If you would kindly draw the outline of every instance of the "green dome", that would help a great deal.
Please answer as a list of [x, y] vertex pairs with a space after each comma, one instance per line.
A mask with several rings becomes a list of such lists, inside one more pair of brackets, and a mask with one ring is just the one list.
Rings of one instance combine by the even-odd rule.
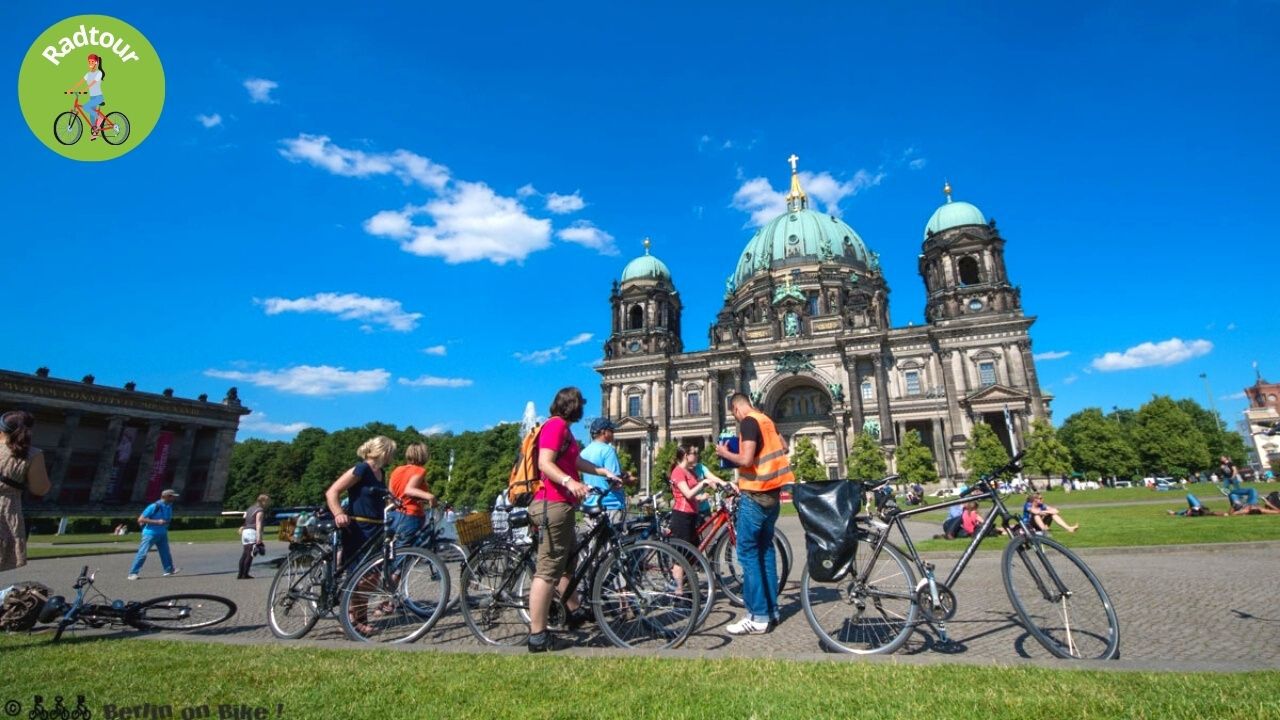
[[927, 223], [924, 234], [926, 238], [931, 234], [947, 229], [965, 225], [985, 225], [987, 222], [981, 211], [973, 205], [965, 202], [957, 201], [952, 201], [948, 194], [948, 200], [935, 211]]
[[839, 218], [807, 209], [798, 209], [780, 215], [759, 229], [749, 242], [740, 257], [734, 273], [735, 284], [740, 285], [758, 272], [790, 265], [809, 264], [829, 258], [838, 262], [868, 264], [869, 253], [865, 244], [856, 231]]
[[646, 254], [634, 259], [625, 266], [621, 278], [622, 282], [645, 279], [664, 279], [671, 282], [671, 275], [669, 269], [662, 261], [648, 254], [646, 249]]

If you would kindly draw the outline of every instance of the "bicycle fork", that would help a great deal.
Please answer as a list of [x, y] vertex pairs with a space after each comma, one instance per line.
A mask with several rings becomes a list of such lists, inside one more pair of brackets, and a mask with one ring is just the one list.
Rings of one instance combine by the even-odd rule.
[[945, 619], [933, 617], [934, 613], [932, 609], [939, 609], [943, 607], [941, 598], [938, 589], [934, 571], [935, 567], [933, 563], [923, 562], [924, 577], [917, 585], [917, 599], [921, 589], [927, 585], [931, 602], [931, 610], [922, 614], [926, 621], [938, 634], [941, 641], [944, 645], [951, 643], [946, 627]]

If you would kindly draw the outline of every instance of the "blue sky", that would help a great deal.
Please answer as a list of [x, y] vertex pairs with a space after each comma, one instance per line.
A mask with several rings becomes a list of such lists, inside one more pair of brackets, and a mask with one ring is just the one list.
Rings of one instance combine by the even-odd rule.
[[[728, 276], [762, 212], [788, 187], [787, 156], [796, 153], [814, 199], [840, 213], [882, 258], [895, 326], [921, 322], [925, 295], [915, 267], [924, 224], [940, 201], [942, 180], [1000, 223], [1011, 279], [1022, 287], [1042, 383], [1054, 395], [1057, 422], [1085, 406], [1138, 406], [1156, 392], [1206, 401], [1205, 372], [1224, 417], [1238, 418], [1255, 359], [1270, 380], [1280, 378], [1274, 279], [1280, 58], [1273, 51], [1280, 3], [1242, 0], [1233, 3], [1107, 4], [813, 3], [630, 4], [216, 3], [167, 10], [161, 5], [101, 1], [83, 11], [119, 17], [145, 33], [164, 61], [168, 92], [159, 126], [140, 147], [117, 161], [86, 165], [56, 156], [30, 135], [11, 92], [3, 114], [7, 169], [0, 181], [11, 221], [0, 276], [9, 291], [11, 332], [3, 367], [28, 372], [44, 364], [66, 379], [93, 373], [100, 383], [220, 398], [232, 384], [252, 409], [240, 436], [286, 438], [305, 424], [331, 429], [376, 420], [456, 432], [518, 419], [530, 399], [544, 412], [557, 387], [576, 383], [598, 409], [600, 380], [591, 369], [609, 332], [609, 286], [648, 235], [684, 298], [685, 348], [703, 349]], [[25, 49], [48, 26], [77, 10], [26, 1], [6, 6], [0, 34], [15, 79]]]

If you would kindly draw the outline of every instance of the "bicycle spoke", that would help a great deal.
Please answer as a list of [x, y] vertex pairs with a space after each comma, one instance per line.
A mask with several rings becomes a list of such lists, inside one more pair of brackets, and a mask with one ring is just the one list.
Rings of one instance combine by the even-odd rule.
[[1006, 591], [1027, 632], [1056, 657], [1108, 659], [1118, 654], [1119, 642], [1118, 622], [1109, 598], [1092, 571], [1070, 550], [1047, 538], [1037, 537], [1015, 540], [1005, 551], [1003, 566]]

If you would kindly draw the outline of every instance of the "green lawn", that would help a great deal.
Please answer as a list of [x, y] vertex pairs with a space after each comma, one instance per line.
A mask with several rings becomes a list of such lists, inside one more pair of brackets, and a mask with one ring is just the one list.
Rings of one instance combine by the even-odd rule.
[[[136, 531], [131, 531], [128, 535], [118, 536], [108, 533], [95, 533], [59, 535], [31, 535], [28, 541], [34, 543], [51, 543], [55, 545], [93, 543], [120, 543], [137, 547], [141, 535]], [[175, 530], [169, 532], [169, 538], [172, 543], [191, 542], [239, 541], [239, 528], [211, 528], [213, 529]], [[269, 538], [274, 539], [274, 533], [268, 532]]]
[[41, 635], [0, 638], [6, 687], [2, 699], [18, 698], [26, 711], [33, 695], [68, 698], [70, 708], [79, 694], [95, 717], [106, 717], [105, 706], [172, 705], [172, 717], [183, 717], [183, 709], [208, 705], [212, 717], [219, 717], [219, 704], [266, 708], [261, 717], [276, 719], [335, 718], [616, 718], [749, 718], [899, 717], [1027, 720], [1073, 718], [1280, 718], [1280, 701], [1274, 693], [1280, 671], [1229, 674], [1096, 671], [957, 665], [917, 666], [859, 662], [810, 662], [758, 659], [685, 659], [545, 656], [495, 653], [467, 654], [407, 653], [383, 650], [321, 649], [279, 643], [235, 646], [132, 639], [89, 640], [51, 645]]

